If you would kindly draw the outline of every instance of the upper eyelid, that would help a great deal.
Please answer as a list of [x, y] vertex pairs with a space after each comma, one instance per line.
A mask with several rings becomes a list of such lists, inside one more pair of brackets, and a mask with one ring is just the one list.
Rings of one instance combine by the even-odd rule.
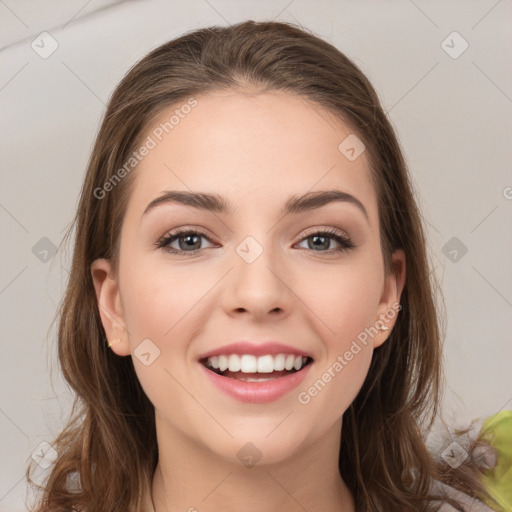
[[[167, 237], [171, 237], [189, 233], [196, 233], [209, 238], [216, 238], [213, 236], [208, 234], [206, 229], [200, 228], [190, 227], [184, 226], [186, 227], [178, 227], [171, 230], [166, 231], [160, 238], [162, 239]], [[307, 228], [303, 230], [297, 235], [302, 237], [321, 232], [330, 231], [334, 232], [328, 234], [339, 234], [347, 238], [352, 238], [347, 231], [336, 227], [330, 226], [328, 227], [319, 227]]]

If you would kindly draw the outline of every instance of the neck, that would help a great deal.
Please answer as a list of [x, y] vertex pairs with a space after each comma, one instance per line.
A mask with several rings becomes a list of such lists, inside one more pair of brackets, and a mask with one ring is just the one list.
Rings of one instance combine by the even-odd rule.
[[159, 460], [153, 479], [147, 503], [148, 512], [171, 512], [214, 512], [221, 510], [228, 512], [243, 510], [247, 512], [259, 512], [263, 510], [279, 510], [283, 512], [296, 512], [306, 510], [321, 510], [325, 512], [355, 512], [353, 497], [339, 473], [338, 465], [341, 418], [323, 437], [311, 445], [302, 447], [286, 459], [270, 464], [256, 464], [251, 467], [228, 460], [187, 437], [181, 435], [157, 421], [157, 434], [159, 450]]

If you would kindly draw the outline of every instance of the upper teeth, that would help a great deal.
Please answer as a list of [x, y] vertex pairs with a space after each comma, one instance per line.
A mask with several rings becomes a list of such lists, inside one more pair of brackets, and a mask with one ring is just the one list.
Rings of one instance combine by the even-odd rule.
[[222, 355], [209, 357], [206, 362], [207, 366], [218, 369], [222, 372], [228, 369], [233, 372], [254, 373], [270, 373], [274, 371], [291, 370], [300, 370], [306, 362], [308, 358], [304, 356], [297, 356], [290, 354], [266, 355], [258, 357], [248, 354], [240, 355], [232, 354], [230, 355]]

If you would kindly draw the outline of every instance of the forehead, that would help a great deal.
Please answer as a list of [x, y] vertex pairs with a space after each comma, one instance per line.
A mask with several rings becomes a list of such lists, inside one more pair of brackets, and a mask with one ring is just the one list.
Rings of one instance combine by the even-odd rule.
[[346, 158], [344, 141], [357, 140], [349, 127], [329, 111], [297, 95], [280, 91], [253, 94], [233, 91], [220, 91], [193, 97], [196, 102], [194, 107], [183, 107], [191, 104], [188, 97], [162, 112], [142, 137], [142, 143], [152, 147], [140, 161], [135, 169], [136, 179], [127, 210], [135, 209], [141, 214], [147, 204], [164, 190], [182, 190], [221, 193], [234, 203], [257, 207], [279, 208], [291, 194], [303, 194], [311, 191], [337, 189], [355, 196], [364, 203], [372, 222], [376, 220], [376, 198], [370, 178], [369, 161], [365, 150], [355, 159]]

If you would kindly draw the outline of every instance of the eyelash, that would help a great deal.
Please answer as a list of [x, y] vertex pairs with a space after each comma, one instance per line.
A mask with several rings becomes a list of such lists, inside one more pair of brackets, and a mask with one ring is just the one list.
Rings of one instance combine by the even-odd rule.
[[[204, 232], [198, 229], [178, 229], [173, 232], [165, 235], [154, 244], [156, 248], [161, 249], [169, 253], [174, 254], [182, 253], [195, 254], [203, 249], [197, 249], [190, 251], [177, 250], [169, 247], [169, 244], [184, 235], [200, 235], [206, 238], [211, 242], [209, 236]], [[348, 237], [335, 229], [324, 229], [326, 230], [314, 231], [305, 235], [300, 241], [301, 242], [313, 236], [326, 236], [334, 240], [339, 243], [341, 247], [325, 251], [310, 251], [327, 254], [339, 253], [353, 249], [356, 247]]]

